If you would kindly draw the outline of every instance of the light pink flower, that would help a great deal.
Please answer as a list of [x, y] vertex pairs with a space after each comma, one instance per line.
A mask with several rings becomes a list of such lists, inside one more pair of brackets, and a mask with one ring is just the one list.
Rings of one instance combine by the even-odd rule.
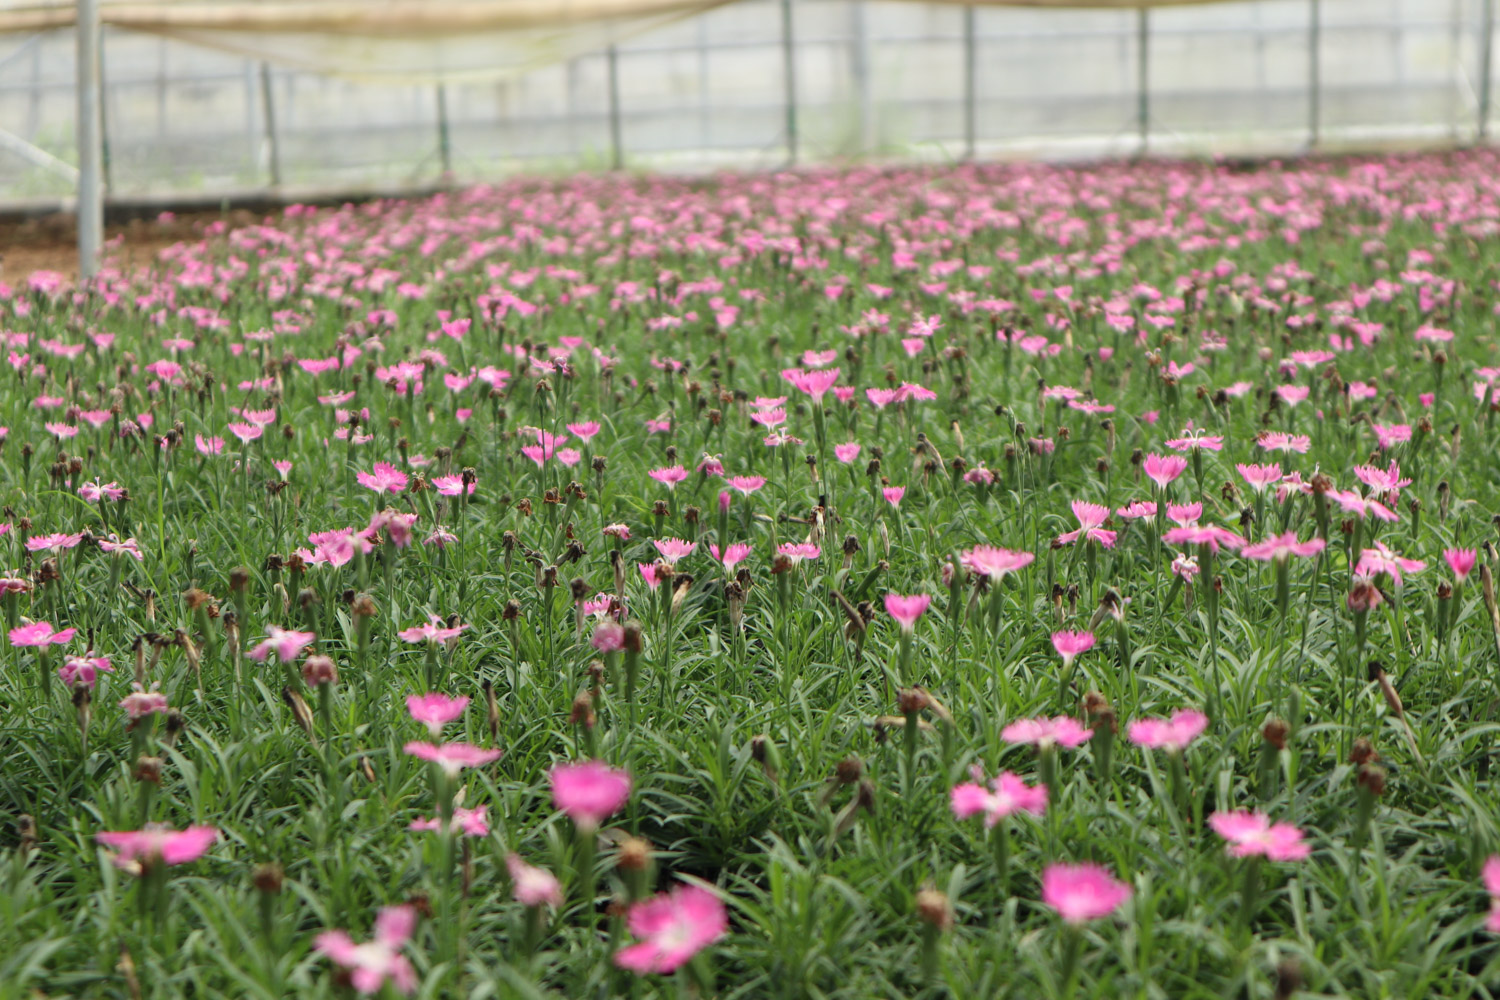
[[1354, 569], [1354, 575], [1374, 578], [1382, 574], [1388, 575], [1397, 587], [1403, 584], [1403, 573], [1413, 573], [1425, 569], [1425, 561], [1405, 558], [1387, 548], [1383, 543], [1375, 541], [1372, 548], [1363, 549]]
[[1151, 454], [1145, 457], [1143, 468], [1147, 477], [1164, 489], [1184, 472], [1188, 464], [1187, 459], [1180, 455], [1165, 456]]
[[502, 752], [494, 749], [486, 749], [462, 742], [437, 744], [413, 741], [405, 744], [403, 750], [409, 755], [438, 764], [447, 775], [454, 777], [465, 767], [482, 767], [498, 759]]
[[860, 444], [852, 442], [835, 445], [834, 450], [835, 456], [838, 461], [845, 464], [849, 464], [856, 461], [862, 449]]
[[1321, 538], [1315, 537], [1305, 542], [1299, 542], [1295, 530], [1254, 544], [1246, 545], [1241, 551], [1241, 555], [1247, 558], [1256, 560], [1285, 562], [1293, 557], [1306, 558], [1322, 552], [1327, 543]]
[[607, 537], [613, 537], [620, 541], [629, 540], [631, 535], [629, 526], [623, 523], [616, 523], [605, 526], [600, 532]]
[[665, 485], [670, 489], [675, 489], [675, 485], [685, 480], [688, 474], [685, 468], [680, 465], [648, 470], [648, 475], [653, 479]]
[[613, 959], [618, 966], [641, 975], [671, 973], [703, 949], [722, 938], [728, 932], [728, 918], [724, 903], [709, 890], [693, 885], [678, 884], [670, 891], [632, 905], [627, 916], [627, 926], [631, 934], [643, 940], [616, 953]]
[[[450, 832], [456, 836], [486, 837], [490, 830], [487, 820], [488, 806], [479, 806], [472, 809], [455, 807], [450, 823]], [[438, 817], [416, 819], [409, 824], [408, 829], [414, 832], [435, 832], [441, 830], [441, 821]]]
[[1074, 748], [1088, 741], [1094, 732], [1090, 729], [1086, 729], [1070, 716], [1058, 716], [1050, 719], [1043, 717], [1018, 720], [1006, 726], [1002, 731], [1002, 739], [1011, 744], [1031, 744], [1043, 748], [1059, 745]]
[[1237, 550], [1244, 545], [1244, 539], [1228, 529], [1215, 525], [1197, 525], [1170, 529], [1162, 537], [1166, 543], [1177, 546], [1188, 545], [1206, 546], [1211, 552], [1217, 553], [1223, 548]]
[[790, 558], [794, 564], [807, 559], [816, 560], [822, 552], [819, 546], [813, 543], [784, 543], [778, 546], [777, 552]]
[[1061, 544], [1071, 544], [1081, 537], [1086, 541], [1094, 541], [1106, 548], [1112, 548], [1116, 540], [1116, 532], [1102, 528], [1109, 515], [1109, 509], [1102, 505], [1081, 501], [1073, 501], [1071, 505], [1072, 510], [1080, 525], [1078, 529], [1058, 536], [1057, 542]]
[[281, 663], [290, 663], [296, 660], [304, 648], [313, 643], [316, 637], [315, 633], [283, 629], [274, 625], [268, 625], [266, 638], [250, 649], [246, 655], [259, 662], [264, 662], [273, 650], [276, 654]]
[[752, 550], [750, 545], [743, 543], [733, 543], [725, 547], [722, 553], [716, 544], [710, 543], [710, 551], [714, 559], [722, 562], [726, 570], [732, 572], [735, 566], [746, 558]]
[[1281, 466], [1275, 462], [1268, 464], [1237, 464], [1236, 468], [1239, 473], [1257, 494], [1262, 493], [1268, 488], [1278, 482], [1281, 477]]
[[674, 566], [678, 561], [691, 553], [697, 547], [695, 543], [676, 538], [654, 539], [653, 544], [665, 561]]
[[471, 701], [466, 695], [454, 698], [441, 693], [427, 693], [429, 694], [407, 696], [406, 702], [410, 714], [413, 719], [426, 725], [433, 739], [440, 737], [443, 726], [460, 718]]
[[1376, 500], [1365, 498], [1355, 491], [1335, 490], [1328, 490], [1326, 496], [1337, 502], [1344, 511], [1355, 514], [1362, 519], [1372, 516], [1384, 522], [1393, 522], [1399, 520], [1399, 514]]
[[345, 931], [339, 930], [324, 931], [316, 937], [314, 949], [350, 971], [350, 982], [359, 993], [367, 995], [379, 992], [388, 979], [398, 992], [409, 995], [417, 989], [418, 981], [414, 969], [400, 950], [411, 938], [416, 922], [416, 911], [410, 905], [381, 908], [376, 920], [372, 940], [357, 946]]
[[191, 862], [204, 855], [217, 839], [220, 831], [211, 826], [192, 826], [178, 832], [163, 825], [149, 824], [139, 831], [101, 832], [94, 835], [97, 842], [116, 851], [111, 861], [118, 867], [138, 875], [158, 863], [176, 865]]
[[127, 555], [140, 562], [144, 562], [144, 556], [139, 547], [137, 540], [133, 537], [121, 541], [112, 532], [107, 538], [97, 539], [97, 543], [101, 551], [110, 555]]
[[730, 487], [744, 495], [748, 495], [762, 488], [766, 482], [765, 476], [736, 476], [728, 479], [727, 482]]
[[624, 626], [612, 619], [605, 619], [597, 625], [591, 639], [591, 645], [598, 651], [605, 654], [617, 652], [624, 648]]
[[470, 482], [465, 490], [462, 476], [457, 475], [435, 476], [431, 481], [436, 490], [440, 495], [457, 496], [466, 492], [469, 496], [473, 494], [477, 484]]
[[580, 830], [590, 831], [597, 828], [600, 822], [624, 807], [631, 790], [631, 777], [627, 772], [611, 768], [603, 762], [595, 760], [574, 764], [560, 764], [553, 767], [549, 773], [554, 805], [568, 816]]
[[132, 692], [118, 703], [126, 712], [131, 721], [135, 722], [149, 714], [164, 714], [170, 709], [166, 695], [157, 690], [154, 683], [150, 690], [143, 689], [139, 683], [134, 683]]
[[985, 787], [982, 770], [976, 765], [971, 771], [973, 782], [956, 785], [951, 790], [951, 807], [956, 817], [963, 819], [983, 812], [985, 828], [992, 828], [1001, 820], [1018, 811], [1040, 815], [1046, 810], [1048, 791], [1045, 785], [1028, 786], [1022, 778], [1009, 771], [1002, 772]]
[[1218, 834], [1228, 842], [1227, 852], [1236, 857], [1263, 856], [1275, 861], [1302, 860], [1310, 855], [1312, 847], [1303, 841], [1303, 833], [1290, 823], [1272, 823], [1267, 815], [1258, 811], [1217, 811], [1209, 816], [1209, 823]]
[[1081, 924], [1087, 921], [1107, 916], [1131, 898], [1132, 890], [1130, 886], [1113, 878], [1107, 869], [1093, 863], [1071, 864], [1055, 863], [1044, 869], [1042, 877], [1042, 901], [1057, 912], [1064, 921], [1071, 924]]
[[1076, 657], [1093, 648], [1095, 644], [1095, 635], [1089, 631], [1058, 631], [1051, 634], [1052, 644], [1057, 653], [1062, 657], [1065, 669], [1070, 666]]
[[507, 855], [506, 866], [512, 885], [512, 893], [517, 902], [529, 907], [547, 906], [555, 910], [563, 904], [563, 894], [560, 882], [550, 871], [526, 863], [520, 856], [512, 852]]
[[1006, 574], [1020, 570], [1031, 564], [1035, 558], [1034, 553], [1009, 550], [987, 545], [979, 545], [961, 554], [961, 562], [965, 569], [977, 575], [984, 576], [994, 582], [1001, 580]]
[[82, 533], [53, 533], [45, 535], [28, 537], [25, 546], [28, 552], [36, 552], [46, 550], [55, 552], [76, 547], [82, 540]]
[[889, 592], [883, 600], [887, 613], [896, 620], [904, 632], [912, 632], [916, 622], [927, 610], [932, 599], [930, 595], [922, 594], [906, 596]]
[[1128, 726], [1128, 738], [1132, 743], [1150, 749], [1158, 749], [1173, 753], [1180, 753], [1207, 728], [1208, 718], [1201, 712], [1190, 709], [1179, 709], [1169, 719], [1149, 718], [1135, 720]]
[[804, 371], [797, 369], [787, 369], [780, 374], [796, 388], [810, 396], [816, 405], [820, 405], [824, 396], [837, 381], [840, 375], [840, 368], [815, 371]]
[[470, 627], [468, 623], [462, 623], [454, 627], [447, 627], [445, 620], [439, 616], [429, 614], [428, 622], [399, 631], [396, 635], [405, 641], [413, 643], [425, 642], [440, 643], [457, 638], [462, 632]]
[[66, 644], [76, 635], [77, 629], [71, 628], [55, 631], [49, 621], [39, 621], [31, 624], [19, 626], [10, 630], [8, 634], [11, 644], [18, 647], [41, 647]]

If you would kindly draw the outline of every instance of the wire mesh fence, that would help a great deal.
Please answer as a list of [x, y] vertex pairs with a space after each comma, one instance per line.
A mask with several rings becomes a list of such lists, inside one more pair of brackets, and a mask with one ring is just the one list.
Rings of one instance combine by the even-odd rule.
[[[1492, 0], [1263, 0], [1139, 11], [978, 8], [864, 0], [746, 0], [503, 83], [396, 86], [325, 77], [150, 36], [106, 30], [104, 52], [107, 187], [112, 194], [241, 191], [274, 185], [328, 188], [417, 184], [445, 173], [471, 181], [515, 172], [627, 166], [690, 170], [825, 162], [854, 157], [951, 158], [1023, 154], [1059, 157], [1138, 153], [1291, 153], [1318, 144], [1365, 147], [1469, 141], [1481, 135], [1493, 86], [1485, 42], [1494, 35]], [[0, 197], [67, 195], [72, 185], [56, 161], [74, 162], [74, 44], [71, 31], [0, 40]]]

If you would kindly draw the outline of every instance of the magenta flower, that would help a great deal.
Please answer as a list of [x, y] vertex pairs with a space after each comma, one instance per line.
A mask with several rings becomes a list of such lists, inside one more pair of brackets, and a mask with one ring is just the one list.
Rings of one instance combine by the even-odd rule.
[[884, 602], [887, 613], [898, 622], [903, 632], [911, 632], [914, 628], [916, 621], [927, 611], [932, 599], [930, 595], [922, 594], [906, 596], [890, 593], [885, 596]]
[[637, 565], [640, 573], [650, 590], [654, 590], [660, 585], [661, 581], [658, 571], [657, 563], [638, 563]]
[[1086, 541], [1094, 541], [1106, 548], [1112, 548], [1116, 540], [1116, 532], [1102, 528], [1109, 515], [1109, 509], [1102, 505], [1081, 501], [1073, 501], [1071, 505], [1072, 510], [1080, 526], [1077, 530], [1058, 536], [1056, 541], [1060, 544], [1071, 544], [1081, 537]]
[[888, 487], [882, 488], [882, 494], [885, 500], [893, 507], [899, 507], [906, 491], [904, 487], [898, 486], [896, 487]]
[[1311, 846], [1303, 841], [1303, 833], [1290, 823], [1272, 823], [1268, 816], [1258, 811], [1217, 811], [1209, 816], [1209, 823], [1218, 834], [1228, 842], [1227, 852], [1236, 857], [1263, 856], [1275, 861], [1303, 860], [1311, 854]]
[[834, 452], [836, 459], [843, 464], [850, 464], [856, 461], [862, 449], [860, 444], [853, 442], [835, 445]]
[[138, 875], [158, 864], [175, 865], [191, 862], [205, 854], [218, 837], [218, 829], [207, 826], [193, 826], [179, 832], [162, 825], [150, 824], [138, 831], [102, 832], [95, 835], [96, 841], [116, 851], [111, 860], [117, 867]]
[[1045, 785], [1028, 786], [1021, 777], [1009, 771], [1002, 772], [985, 787], [982, 770], [976, 765], [971, 771], [973, 782], [956, 785], [951, 790], [951, 807], [956, 817], [963, 819], [981, 813], [985, 814], [984, 824], [987, 829], [996, 826], [999, 821], [1020, 810], [1039, 816], [1046, 810], [1048, 791]]
[[688, 555], [697, 547], [695, 543], [676, 538], [654, 539], [653, 544], [665, 561], [675, 566], [676, 562]]
[[405, 489], [408, 483], [407, 475], [387, 462], [375, 462], [372, 473], [361, 472], [356, 475], [356, 479], [359, 484], [378, 493], [384, 492], [398, 493]]
[[405, 641], [413, 643], [425, 642], [438, 643], [457, 638], [462, 632], [470, 627], [466, 622], [450, 628], [442, 617], [430, 614], [428, 622], [399, 631], [396, 635]]
[[373, 937], [369, 942], [357, 946], [343, 930], [324, 931], [315, 938], [314, 950], [350, 971], [350, 982], [359, 993], [367, 995], [379, 992], [388, 979], [399, 993], [410, 995], [418, 986], [415, 970], [400, 950], [411, 938], [416, 922], [416, 910], [409, 905], [382, 908], [376, 918]]
[[649, 470], [647, 475], [671, 489], [687, 478], [688, 474], [684, 467], [680, 465]]
[[1128, 728], [1128, 737], [1132, 743], [1150, 749], [1158, 749], [1173, 753], [1180, 753], [1207, 728], [1208, 718], [1201, 712], [1190, 709], [1182, 709], [1175, 712], [1169, 719], [1147, 718], [1133, 721]]
[[728, 931], [727, 911], [722, 901], [709, 890], [693, 885], [679, 884], [670, 891], [632, 905], [627, 916], [627, 926], [631, 934], [643, 940], [616, 953], [614, 959], [618, 966], [641, 975], [673, 972], [700, 951], [722, 938]]
[[1444, 549], [1443, 557], [1454, 574], [1456, 581], [1461, 584], [1465, 582], [1472, 571], [1477, 561], [1477, 554], [1475, 549]]
[[109, 657], [75, 656], [67, 656], [62, 666], [58, 668], [58, 675], [62, 682], [70, 688], [86, 688], [92, 690], [96, 685], [99, 672], [114, 672]]
[[28, 537], [25, 546], [28, 552], [35, 552], [47, 550], [55, 552], [76, 547], [82, 540], [82, 533], [53, 533], [45, 535]]
[[961, 561], [964, 568], [974, 574], [986, 577], [993, 582], [998, 582], [1007, 574], [1025, 568], [1035, 560], [1035, 553], [1014, 551], [986, 545], [979, 545], [961, 554]]
[[557, 878], [549, 871], [526, 863], [520, 856], [512, 852], [507, 855], [506, 866], [512, 885], [512, 893], [517, 902], [529, 907], [547, 906], [554, 910], [561, 906], [563, 899], [562, 887]]
[[[487, 820], [488, 806], [480, 806], [472, 809], [456, 807], [450, 821], [450, 832], [456, 836], [486, 837], [490, 830]], [[414, 832], [435, 832], [441, 830], [441, 820], [435, 817], [415, 819], [409, 824], [408, 829]]]
[[1244, 557], [1255, 560], [1285, 562], [1294, 557], [1302, 558], [1316, 555], [1325, 549], [1326, 543], [1322, 538], [1315, 537], [1305, 542], [1299, 542], [1295, 530], [1257, 543], [1245, 546], [1240, 553]]
[[41, 647], [66, 644], [76, 635], [77, 629], [71, 628], [55, 631], [49, 621], [39, 621], [31, 624], [19, 626], [10, 630], [8, 634], [11, 644], [17, 647]]
[[1060, 631], [1052, 633], [1051, 639], [1053, 647], [1063, 660], [1064, 669], [1071, 667], [1073, 660], [1079, 655], [1093, 648], [1096, 640], [1092, 632], [1086, 631]]
[[313, 643], [316, 637], [315, 633], [284, 629], [268, 624], [267, 637], [246, 653], [253, 660], [264, 662], [273, 650], [276, 654], [281, 663], [290, 663], [296, 660], [304, 648]]
[[412, 756], [438, 764], [444, 773], [451, 778], [457, 776], [463, 768], [485, 766], [500, 758], [501, 750], [486, 749], [462, 742], [437, 744], [413, 741], [405, 744], [404, 752]]
[[629, 797], [632, 784], [630, 775], [624, 771], [611, 768], [603, 762], [595, 760], [574, 764], [560, 764], [553, 767], [549, 775], [555, 807], [566, 814], [580, 830], [589, 831], [597, 828], [601, 821], [623, 808]]
[[434, 740], [440, 736], [443, 726], [460, 718], [471, 701], [467, 696], [453, 698], [440, 693], [429, 693], [422, 695], [409, 695], [406, 700], [409, 713], [413, 719], [426, 725]]
[[1188, 463], [1187, 459], [1180, 455], [1165, 456], [1151, 454], [1145, 457], [1143, 468], [1146, 475], [1163, 490], [1186, 470]]
[[1043, 749], [1058, 745], [1075, 748], [1088, 741], [1094, 732], [1090, 729], [1086, 729], [1071, 716], [1058, 716], [1050, 719], [1043, 717], [1018, 720], [1006, 726], [1002, 731], [1002, 739], [1011, 744], [1031, 744]]
[[1047, 866], [1042, 875], [1042, 901], [1057, 912], [1066, 923], [1077, 924], [1107, 916], [1131, 898], [1132, 890], [1130, 886], [1113, 878], [1107, 869], [1093, 863], [1071, 864], [1058, 863]]
[[1485, 886], [1491, 898], [1491, 912], [1485, 925], [1490, 932], [1500, 934], [1500, 855], [1492, 855], [1485, 862], [1482, 873]]

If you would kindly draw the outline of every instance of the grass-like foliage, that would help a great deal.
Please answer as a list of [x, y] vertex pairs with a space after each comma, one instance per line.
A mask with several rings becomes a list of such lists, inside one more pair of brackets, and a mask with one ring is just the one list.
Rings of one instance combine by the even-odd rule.
[[430, 199], [301, 211], [171, 248], [153, 269], [70, 288], [46, 274], [4, 291], [3, 498], [0, 673], [0, 997], [705, 997], [1488, 997], [1500, 991], [1500, 871], [1494, 741], [1500, 726], [1500, 619], [1494, 600], [1500, 156], [1471, 154], [1237, 168], [1176, 164], [868, 170], [690, 180], [607, 178], [515, 183]]

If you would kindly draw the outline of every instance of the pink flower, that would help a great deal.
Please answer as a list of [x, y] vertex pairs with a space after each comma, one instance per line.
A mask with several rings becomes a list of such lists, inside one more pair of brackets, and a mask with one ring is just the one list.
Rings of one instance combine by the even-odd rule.
[[984, 576], [994, 582], [1001, 580], [1006, 574], [1020, 570], [1031, 564], [1035, 558], [1034, 553], [1015, 551], [981, 544], [961, 554], [961, 562], [965, 569], [977, 575]]
[[1102, 528], [1109, 515], [1109, 509], [1102, 505], [1081, 501], [1073, 501], [1071, 505], [1072, 510], [1080, 525], [1079, 529], [1058, 536], [1057, 542], [1061, 544], [1071, 544], [1081, 537], [1086, 541], [1094, 541], [1106, 548], [1112, 548], [1116, 540], [1116, 532]]
[[1048, 791], [1045, 785], [1028, 786], [1022, 778], [1009, 771], [1002, 772], [989, 782], [989, 788], [984, 787], [982, 770], [976, 765], [971, 771], [974, 782], [955, 785], [951, 791], [951, 807], [956, 817], [963, 819], [984, 812], [984, 826], [991, 829], [1001, 820], [1020, 810], [1039, 816], [1044, 812], [1047, 804]]
[[417, 741], [405, 743], [404, 752], [412, 756], [438, 764], [448, 776], [453, 777], [466, 767], [482, 767], [498, 759], [502, 751], [482, 748], [466, 743], [431, 744]]
[[1256, 811], [1215, 811], [1209, 818], [1209, 823], [1218, 834], [1228, 842], [1227, 852], [1236, 857], [1263, 856], [1275, 861], [1302, 860], [1311, 854], [1311, 846], [1303, 842], [1303, 832], [1288, 823], [1272, 823], [1266, 814]]
[[[455, 807], [450, 823], [450, 832], [456, 836], [486, 837], [490, 831], [487, 819], [488, 806], [480, 806], [472, 809]], [[437, 818], [419, 818], [409, 823], [408, 830], [415, 832], [435, 832], [441, 830], [441, 820]]]
[[680, 465], [650, 470], [648, 474], [651, 478], [665, 485], [670, 489], [675, 489], [675, 485], [685, 480], [689, 473]]
[[598, 651], [605, 654], [617, 652], [624, 648], [624, 629], [622, 625], [612, 619], [605, 619], [597, 625], [591, 639], [591, 645]]
[[1050, 719], [1043, 717], [1019, 720], [1008, 725], [1002, 731], [1002, 739], [1011, 744], [1031, 744], [1043, 749], [1056, 745], [1075, 748], [1091, 738], [1093, 731], [1085, 728], [1070, 716], [1058, 716]]
[[604, 536], [616, 538], [621, 541], [629, 540], [631, 535], [629, 526], [623, 523], [616, 523], [605, 526], [601, 531]]
[[200, 435], [195, 434], [194, 442], [197, 451], [206, 456], [216, 456], [222, 453], [225, 443], [222, 437], [211, 437], [206, 439]]
[[57, 673], [62, 682], [70, 688], [87, 688], [91, 690], [96, 686], [98, 672], [114, 672], [109, 657], [67, 656]]
[[11, 644], [18, 647], [41, 647], [66, 644], [77, 632], [76, 627], [55, 631], [49, 621], [39, 621], [32, 624], [19, 626], [10, 630], [8, 634]]
[[1305, 542], [1299, 542], [1295, 530], [1245, 547], [1241, 551], [1241, 556], [1255, 560], [1285, 562], [1294, 557], [1308, 557], [1321, 553], [1327, 544], [1323, 539], [1315, 537]]
[[1398, 514], [1378, 501], [1366, 498], [1354, 491], [1328, 490], [1326, 496], [1337, 502], [1344, 511], [1355, 514], [1362, 519], [1372, 516], [1384, 522], [1393, 522], [1399, 520]]
[[1270, 486], [1275, 484], [1281, 477], [1281, 468], [1279, 464], [1237, 464], [1235, 468], [1257, 494], [1262, 493]]
[[654, 545], [665, 561], [674, 566], [678, 560], [690, 554], [697, 547], [695, 543], [676, 538], [654, 539]]
[[158, 692], [154, 683], [150, 690], [143, 689], [139, 683], [132, 685], [133, 691], [118, 703], [126, 712], [131, 721], [135, 722], [150, 714], [165, 714], [169, 709], [168, 699], [165, 694]]
[[562, 889], [557, 877], [544, 869], [527, 864], [520, 856], [512, 852], [506, 858], [507, 869], [512, 885], [512, 893], [517, 902], [529, 907], [547, 906], [554, 910], [561, 906], [563, 899]]
[[594, 421], [571, 423], [566, 425], [567, 430], [582, 441], [587, 442], [600, 432], [600, 425]]
[[442, 617], [429, 614], [428, 622], [402, 630], [397, 633], [398, 637], [408, 642], [415, 643], [423, 642], [440, 643], [457, 638], [462, 632], [470, 627], [466, 622], [450, 628]]
[[97, 543], [101, 551], [110, 555], [127, 555], [134, 558], [139, 562], [143, 562], [144, 558], [137, 541], [134, 537], [121, 541], [112, 532], [108, 538], [97, 539]]
[[1074, 865], [1059, 863], [1047, 866], [1042, 875], [1042, 901], [1057, 912], [1064, 921], [1072, 925], [1107, 916], [1131, 898], [1132, 890], [1130, 886], [1113, 878], [1107, 869], [1093, 863], [1085, 863]]
[[1401, 557], [1387, 548], [1383, 543], [1375, 541], [1372, 548], [1363, 549], [1354, 569], [1354, 575], [1372, 578], [1384, 574], [1390, 577], [1396, 586], [1401, 586], [1403, 582], [1403, 572], [1410, 573], [1417, 572], [1425, 568], [1425, 562]]
[[274, 651], [281, 663], [291, 663], [297, 658], [305, 647], [313, 643], [316, 637], [315, 633], [283, 629], [273, 625], [268, 625], [266, 638], [248, 651], [247, 656], [262, 663], [267, 659], [270, 652]]
[[1144, 470], [1147, 477], [1164, 489], [1184, 472], [1188, 464], [1187, 459], [1180, 455], [1166, 456], [1152, 454], [1145, 457]]
[[350, 982], [361, 994], [370, 995], [379, 992], [388, 978], [399, 993], [410, 995], [418, 986], [416, 973], [400, 950], [411, 938], [416, 923], [416, 911], [410, 905], [381, 908], [375, 922], [373, 938], [368, 942], [357, 946], [343, 930], [324, 931], [315, 938], [314, 950], [351, 971]]
[[885, 500], [893, 507], [899, 507], [905, 493], [905, 487], [896, 486], [898, 487], [886, 487], [882, 489], [882, 494]]
[[1454, 574], [1457, 582], [1461, 584], [1465, 582], [1475, 566], [1477, 559], [1477, 552], [1473, 549], [1444, 549], [1443, 557]]
[[560, 764], [553, 767], [549, 773], [554, 805], [568, 816], [580, 830], [589, 831], [596, 829], [601, 821], [623, 808], [631, 792], [631, 778], [627, 772], [611, 768], [603, 762], [595, 760], [576, 764]]
[[1201, 712], [1190, 709], [1182, 709], [1173, 713], [1170, 719], [1147, 718], [1133, 721], [1128, 728], [1128, 737], [1132, 743], [1150, 749], [1158, 749], [1173, 753], [1180, 753], [1207, 728], [1208, 718]]
[[1275, 393], [1283, 403], [1291, 407], [1307, 399], [1311, 391], [1307, 386], [1295, 385], [1280, 385], [1275, 388]]
[[835, 445], [834, 450], [835, 456], [838, 461], [845, 464], [849, 464], [856, 461], [862, 449], [860, 444], [852, 442]]
[[1205, 450], [1218, 451], [1222, 450], [1224, 438], [1220, 436], [1210, 436], [1200, 430], [1185, 430], [1182, 437], [1165, 441], [1166, 446], [1177, 451], [1190, 451]]
[[762, 488], [766, 482], [765, 477], [757, 476], [737, 476], [727, 479], [728, 486], [744, 495], [748, 495]]
[[409, 695], [406, 700], [409, 713], [413, 719], [426, 725], [434, 740], [440, 736], [443, 726], [460, 718], [471, 701], [465, 696], [453, 698], [441, 693], [429, 693], [422, 695]]
[[1264, 450], [1273, 451], [1293, 452], [1304, 454], [1309, 450], [1311, 442], [1310, 436], [1304, 435], [1295, 435], [1282, 432], [1264, 431], [1257, 437], [1257, 445]]
[[912, 632], [916, 622], [927, 610], [932, 599], [930, 595], [922, 594], [906, 596], [890, 593], [885, 596], [884, 603], [887, 613], [898, 622], [903, 632]]
[[810, 396], [815, 405], [820, 405], [824, 396], [839, 378], [840, 368], [815, 371], [804, 371], [797, 369], [787, 369], [780, 374], [796, 388]]
[[1488, 858], [1483, 867], [1482, 874], [1486, 889], [1491, 898], [1491, 912], [1485, 925], [1490, 932], [1500, 934], [1500, 855], [1493, 855]]
[[1244, 545], [1244, 539], [1228, 529], [1215, 525], [1194, 526], [1173, 528], [1162, 536], [1164, 541], [1172, 545], [1194, 545], [1205, 546], [1212, 552], [1217, 553], [1223, 548], [1237, 550]]
[[777, 552], [790, 558], [794, 564], [807, 559], [816, 560], [822, 554], [819, 546], [813, 543], [784, 543], [778, 546]]
[[398, 493], [405, 489], [408, 483], [407, 475], [388, 463], [376, 462], [372, 473], [361, 472], [356, 475], [356, 479], [359, 484], [378, 493], [385, 492]]
[[650, 590], [654, 590], [661, 584], [661, 578], [658, 573], [658, 568], [656, 563], [637, 563], [638, 569], [642, 577]]
[[722, 562], [726, 570], [732, 572], [735, 566], [746, 558], [752, 550], [748, 544], [742, 543], [733, 543], [727, 546], [722, 553], [716, 544], [710, 543], [710, 550], [714, 559]]
[[75, 547], [82, 541], [82, 533], [53, 533], [45, 535], [28, 537], [25, 546], [28, 552], [36, 552], [46, 550], [50, 550], [54, 552]]
[[160, 862], [169, 866], [191, 862], [204, 855], [220, 835], [216, 828], [208, 826], [195, 826], [179, 831], [158, 824], [149, 824], [139, 831], [101, 832], [95, 835], [96, 841], [117, 851], [111, 861], [120, 868], [138, 875]]
[[1065, 670], [1069, 667], [1077, 656], [1093, 648], [1095, 644], [1095, 637], [1091, 631], [1059, 631], [1052, 633], [1051, 639], [1054, 649], [1062, 657]]
[[469, 483], [465, 491], [462, 476], [454, 475], [434, 477], [431, 481], [439, 494], [449, 496], [456, 496], [466, 493], [472, 496], [477, 484], [473, 482]]
[[670, 891], [632, 905], [627, 916], [627, 926], [631, 934], [644, 940], [616, 952], [614, 959], [618, 966], [641, 975], [673, 972], [703, 949], [722, 938], [728, 931], [727, 912], [723, 902], [709, 890], [693, 885], [679, 884]]

